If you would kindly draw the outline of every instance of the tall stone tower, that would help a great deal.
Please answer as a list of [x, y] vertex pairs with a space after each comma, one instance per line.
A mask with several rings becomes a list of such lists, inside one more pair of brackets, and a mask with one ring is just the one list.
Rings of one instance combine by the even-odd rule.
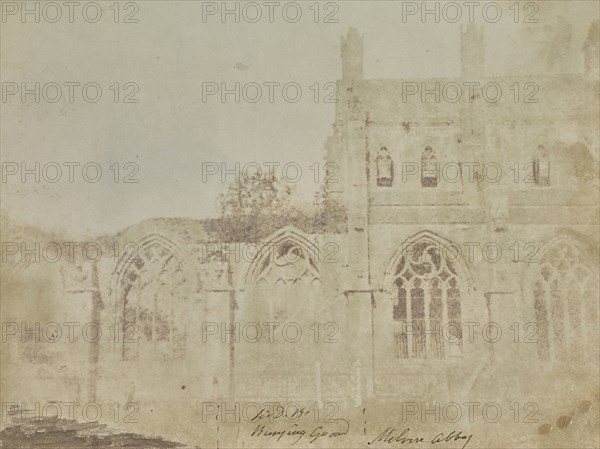
[[342, 75], [342, 80], [345, 81], [361, 80], [363, 77], [363, 58], [364, 50], [363, 41], [356, 28], [350, 28], [346, 36], [341, 38]]
[[367, 114], [364, 110], [361, 98], [366, 88], [363, 78], [363, 41], [356, 28], [351, 28], [345, 37], [341, 37], [342, 77], [337, 83], [337, 93], [336, 116], [332, 134], [327, 143], [327, 161], [337, 164], [340, 182], [329, 186], [330, 194], [346, 207], [348, 215], [348, 225], [347, 244], [353, 255], [345, 262], [355, 282], [348, 289], [368, 289], [368, 193]]
[[461, 48], [461, 73], [463, 78], [471, 78], [475, 77], [480, 79], [484, 74], [485, 47], [483, 27], [477, 28], [476, 24], [471, 23], [466, 26], [467, 29], [461, 28], [460, 42]]
[[[485, 144], [485, 109], [482, 101], [468, 98], [465, 94], [461, 107], [462, 129], [462, 142], [459, 155], [466, 160], [478, 161], [483, 156], [482, 151]], [[461, 61], [461, 77], [463, 81], [468, 83], [477, 82], [484, 85], [485, 67], [485, 49], [483, 28], [469, 23], [466, 28], [462, 27], [460, 31]]]
[[583, 45], [584, 61], [584, 73], [591, 78], [598, 78], [600, 71], [599, 67], [600, 63], [599, 58], [600, 32], [599, 21], [595, 20], [590, 27], [587, 38]]
[[[478, 82], [484, 85], [485, 67], [485, 55], [484, 34], [482, 26], [478, 28], [475, 24], [467, 24], [466, 29], [462, 26], [460, 33], [461, 57], [461, 77], [464, 83]], [[485, 112], [481, 101], [475, 101], [466, 97], [462, 103], [461, 116], [462, 114], [462, 131], [463, 129], [461, 156], [466, 158], [481, 156], [481, 151], [485, 141]]]

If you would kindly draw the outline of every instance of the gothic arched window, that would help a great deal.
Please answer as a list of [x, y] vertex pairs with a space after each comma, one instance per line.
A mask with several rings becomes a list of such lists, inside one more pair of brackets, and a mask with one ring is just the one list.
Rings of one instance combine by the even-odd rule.
[[393, 162], [388, 150], [385, 146], [382, 146], [376, 159], [377, 173], [377, 186], [384, 187], [391, 187], [393, 184]]
[[315, 255], [309, 248], [292, 241], [284, 241], [280, 243], [266, 245], [269, 254], [260, 261], [256, 278], [254, 279], [253, 295], [260, 303], [255, 305], [254, 312], [262, 311], [262, 318], [274, 321], [285, 321], [309, 316], [313, 318], [315, 299], [319, 298], [318, 294], [321, 284], [319, 272], [315, 263]]
[[439, 176], [439, 165], [434, 151], [431, 146], [427, 146], [424, 150], [421, 157], [421, 183], [422, 187], [437, 187]]
[[532, 286], [533, 304], [537, 329], [536, 336], [538, 357], [543, 360], [555, 359], [562, 360], [582, 358], [584, 350], [594, 346], [595, 330], [597, 324], [598, 290], [597, 281], [590, 268], [584, 264], [581, 251], [574, 245], [569, 242], [559, 242], [548, 249], [541, 259], [538, 272]]
[[133, 360], [149, 358], [168, 359], [181, 356], [184, 350], [184, 337], [178, 329], [178, 322], [182, 317], [182, 311], [177, 308], [178, 303], [186, 298], [186, 280], [183, 273], [181, 261], [167, 248], [159, 242], [155, 241], [141, 247], [127, 264], [119, 282], [119, 287], [121, 294], [123, 319], [121, 329], [123, 339], [122, 354], [123, 360]]
[[400, 326], [400, 331], [396, 332], [394, 338], [395, 354], [396, 358], [443, 358], [454, 351], [459, 352], [462, 348], [461, 315], [461, 300], [463, 293], [460, 287], [459, 276], [454, 264], [442, 256], [441, 244], [425, 236], [407, 245], [393, 272], [394, 299], [393, 318]]
[[[317, 247], [307, 238], [295, 230], [285, 229], [280, 231], [261, 246], [249, 269], [246, 279], [247, 293], [239, 300], [236, 318], [240, 323], [242, 337], [236, 342], [234, 374], [237, 394], [251, 398], [290, 398], [305, 397], [308, 386], [304, 382], [320, 369], [320, 362], [333, 359], [329, 353], [338, 349], [335, 345], [321, 345], [314, 342], [315, 323], [334, 321], [337, 316], [327, 312], [328, 302], [323, 298], [321, 282], [322, 274], [319, 269]], [[244, 330], [244, 324], [258, 323], [263, 336], [255, 341], [250, 341], [257, 335], [256, 326], [246, 326], [249, 331], [248, 336]]]
[[543, 186], [548, 186], [550, 183], [550, 165], [547, 153], [543, 145], [539, 145], [535, 153], [533, 163], [533, 181], [536, 185]]

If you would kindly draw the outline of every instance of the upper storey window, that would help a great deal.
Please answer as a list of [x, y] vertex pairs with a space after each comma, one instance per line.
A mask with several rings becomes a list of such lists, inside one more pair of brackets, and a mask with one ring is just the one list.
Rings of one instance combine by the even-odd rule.
[[421, 183], [422, 187], [437, 187], [439, 175], [438, 164], [436, 156], [434, 151], [431, 146], [427, 146], [424, 150], [421, 157]]
[[377, 186], [384, 187], [391, 187], [393, 184], [393, 162], [386, 146], [382, 146], [376, 159], [377, 171]]
[[542, 186], [546, 186], [550, 185], [550, 166], [547, 152], [543, 146], [539, 145], [534, 156], [533, 165], [533, 180], [536, 185]]

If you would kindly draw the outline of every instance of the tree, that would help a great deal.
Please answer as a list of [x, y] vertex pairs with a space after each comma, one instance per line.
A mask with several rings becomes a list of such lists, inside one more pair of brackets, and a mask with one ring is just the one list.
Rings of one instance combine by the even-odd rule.
[[221, 195], [219, 201], [221, 212], [220, 218], [212, 224], [217, 239], [223, 242], [256, 242], [283, 227], [291, 225], [309, 233], [346, 232], [346, 213], [344, 208], [337, 202], [331, 199], [325, 186], [317, 193], [313, 204], [303, 204], [296, 198], [294, 190], [287, 184], [274, 177], [246, 178], [229, 185], [225, 193]]
[[255, 178], [243, 179], [230, 185], [227, 190], [220, 198], [221, 216], [217, 231], [222, 242], [253, 242], [272, 233], [277, 229], [287, 225], [292, 225], [306, 229], [307, 224], [310, 223], [309, 215], [300, 205], [293, 202], [293, 191], [290, 186], [283, 183], [274, 177]]

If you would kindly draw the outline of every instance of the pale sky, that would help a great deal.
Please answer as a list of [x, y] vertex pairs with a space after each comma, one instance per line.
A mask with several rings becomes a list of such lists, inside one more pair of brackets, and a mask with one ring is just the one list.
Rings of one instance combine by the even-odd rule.
[[[136, 16], [140, 23], [113, 23], [112, 2], [102, 2], [103, 16], [98, 23], [87, 23], [76, 10], [73, 24], [63, 17], [58, 23], [20, 21], [19, 15], [7, 16], [1, 30], [2, 82], [32, 83], [97, 82], [102, 88], [102, 98], [95, 104], [78, 99], [72, 105], [63, 100], [56, 103], [21, 101], [18, 94], [2, 100], [2, 162], [33, 163], [97, 162], [104, 170], [98, 183], [83, 182], [80, 168], [75, 169], [75, 182], [68, 183], [66, 167], [58, 183], [20, 181], [19, 176], [10, 176], [2, 184], [2, 206], [13, 218], [52, 231], [66, 231], [74, 237], [117, 232], [144, 219], [159, 217], [209, 218], [217, 215], [217, 196], [226, 186], [215, 176], [202, 183], [202, 162], [233, 163], [296, 162], [304, 171], [297, 191], [308, 199], [316, 189], [310, 165], [323, 162], [324, 144], [334, 119], [334, 104], [315, 103], [310, 86], [339, 80], [341, 74], [340, 37], [355, 26], [364, 37], [365, 52], [364, 69], [366, 78], [415, 78], [459, 75], [459, 27], [469, 22], [467, 16], [456, 24], [421, 22], [416, 15], [403, 24], [401, 1], [340, 1], [335, 23], [314, 23], [312, 2], [301, 2], [303, 15], [298, 23], [287, 23], [276, 9], [274, 24], [264, 19], [256, 23], [222, 23], [216, 15], [203, 22], [201, 1], [141, 1]], [[558, 14], [572, 23], [573, 72], [582, 70], [581, 48], [592, 20], [599, 18], [596, 1], [539, 1], [538, 24], [514, 23], [512, 11], [506, 9], [515, 2], [500, 2], [506, 7], [499, 22], [485, 24], [487, 74], [535, 73], [543, 58], [539, 49], [554, 31]], [[221, 104], [216, 96], [202, 103], [202, 82], [232, 83], [297, 82], [304, 92], [298, 103], [285, 102], [277, 88], [274, 102]], [[138, 103], [114, 103], [110, 85], [132, 82], [139, 86]], [[125, 163], [136, 162], [138, 184], [114, 182], [110, 164], [118, 163], [121, 177], [130, 172]], [[474, 16], [481, 22], [481, 12], [477, 9]]]

